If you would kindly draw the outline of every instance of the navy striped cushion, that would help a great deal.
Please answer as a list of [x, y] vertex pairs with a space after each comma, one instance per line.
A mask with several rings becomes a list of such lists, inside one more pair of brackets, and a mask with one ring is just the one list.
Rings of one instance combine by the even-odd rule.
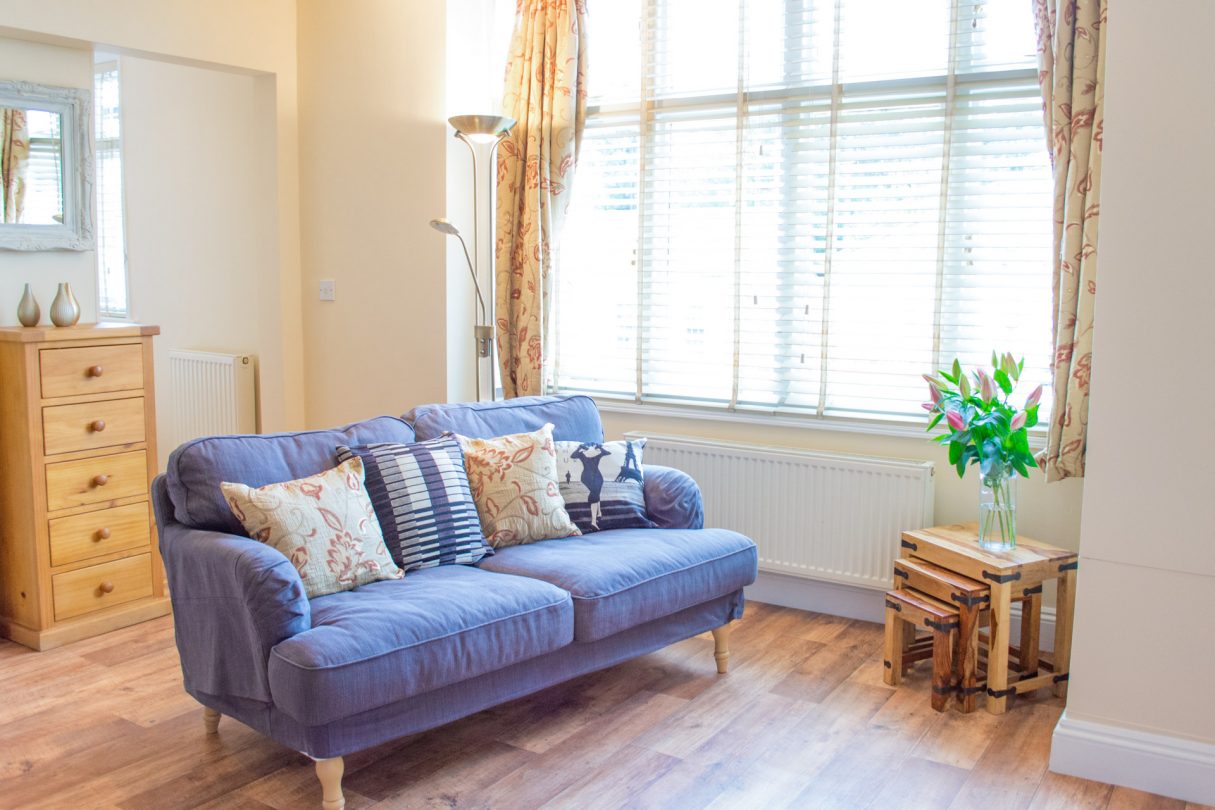
[[413, 444], [379, 443], [351, 447], [337, 446], [338, 458], [343, 461], [354, 456], [361, 457], [366, 472], [365, 482], [388, 549], [399, 567], [406, 571], [446, 564], [472, 564], [493, 553], [484, 538], [465, 469], [461, 447], [453, 436]]

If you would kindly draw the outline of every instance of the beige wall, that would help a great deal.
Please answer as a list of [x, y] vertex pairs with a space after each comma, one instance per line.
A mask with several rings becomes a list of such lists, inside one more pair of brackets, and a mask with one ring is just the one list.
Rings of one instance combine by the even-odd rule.
[[1215, 392], [1207, 358], [1215, 341], [1215, 274], [1205, 238], [1215, 214], [1210, 190], [1215, 187], [1215, 165], [1208, 146], [1215, 127], [1215, 100], [1202, 56], [1210, 49], [1205, 34], [1215, 26], [1215, 5], [1199, 0], [1177, 0], [1163, 16], [1150, 4], [1121, 3], [1109, 29], [1098, 303], [1075, 642], [1068, 717], [1144, 729], [1215, 744], [1215, 702], [1210, 695], [1210, 677], [1215, 668], [1210, 609], [1215, 588], [1215, 532], [1209, 515], [1215, 486], [1215, 433], [1208, 414]]
[[[305, 339], [310, 373], [306, 392], [308, 425], [327, 426], [382, 413], [401, 414], [414, 405], [447, 399], [446, 248], [443, 238], [427, 226], [430, 219], [444, 214], [446, 145], [444, 57], [445, 4], [418, 0], [351, 0], [342, 3], [302, 0], [299, 5], [300, 161]], [[337, 301], [319, 303], [316, 288], [321, 278], [336, 280]]]
[[[175, 406], [168, 378], [168, 349], [186, 349], [245, 352], [259, 356], [262, 388], [271, 392], [283, 390], [282, 342], [275, 323], [260, 314], [278, 305], [278, 242], [268, 237], [276, 231], [274, 100], [273, 78], [206, 69], [134, 57], [120, 58], [124, 137], [127, 249], [133, 319], [162, 325], [155, 355], [161, 466], [175, 443], [170, 427]], [[277, 421], [272, 414], [262, 422]]]
[[[87, 0], [0, 0], [0, 35], [16, 39], [36, 39], [85, 51], [95, 43], [107, 51], [260, 74], [273, 85], [275, 156], [273, 169], [277, 191], [273, 215], [275, 227], [263, 237], [277, 245], [277, 264], [259, 316], [261, 333], [273, 336], [273, 346], [263, 346], [262, 397], [263, 429], [276, 430], [302, 426], [304, 418], [304, 370], [299, 278], [299, 246], [296, 9], [294, 0], [108, 0], [104, 3]], [[8, 319], [15, 306], [5, 306], [12, 289], [8, 273], [0, 273], [0, 318]], [[51, 274], [63, 265], [50, 253], [29, 261], [30, 270], [42, 263], [51, 264]], [[87, 318], [95, 312], [95, 282], [90, 281]], [[222, 310], [200, 314], [222, 321], [226, 316]], [[165, 268], [164, 279], [172, 279], [172, 268]], [[89, 272], [82, 267], [77, 270], [82, 278]]]
[[[82, 320], [89, 321], [96, 319], [96, 286], [95, 255], [93, 251], [65, 251], [31, 252], [0, 251], [0, 325], [15, 325], [17, 308], [25, 282], [30, 283], [42, 310], [43, 323], [49, 323], [49, 310], [59, 282], [69, 282], [82, 308]], [[93, 79], [91, 50], [79, 47], [61, 47], [0, 37], [0, 79], [91, 89]]]

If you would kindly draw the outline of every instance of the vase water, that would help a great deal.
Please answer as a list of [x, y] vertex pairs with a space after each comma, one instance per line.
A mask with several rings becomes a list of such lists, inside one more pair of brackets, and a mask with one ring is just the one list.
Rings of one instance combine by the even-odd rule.
[[1012, 551], [1016, 546], [1016, 512], [1017, 472], [1010, 467], [996, 464], [992, 468], [989, 474], [980, 476], [979, 533], [979, 545], [986, 550], [998, 552]]
[[50, 317], [53, 324], [59, 327], [68, 327], [73, 326], [79, 321], [81, 314], [80, 306], [73, 293], [69, 283], [60, 283], [50, 310]]

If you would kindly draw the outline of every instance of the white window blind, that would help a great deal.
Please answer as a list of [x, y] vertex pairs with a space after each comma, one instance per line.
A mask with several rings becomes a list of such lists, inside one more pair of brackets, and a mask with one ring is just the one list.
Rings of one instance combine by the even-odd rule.
[[993, 349], [1027, 357], [1025, 392], [1049, 378], [1051, 181], [1041, 116], [1031, 9], [1022, 0], [633, 0], [603, 6], [592, 20], [591, 106], [557, 275], [555, 389], [612, 397], [823, 417], [898, 418], [916, 415], [927, 393], [920, 375], [959, 356], [964, 363], [986, 363]]
[[103, 317], [121, 319], [129, 317], [129, 309], [124, 224], [124, 205], [119, 72], [116, 62], [97, 64], [95, 71], [95, 142], [96, 164], [98, 299], [99, 312]]

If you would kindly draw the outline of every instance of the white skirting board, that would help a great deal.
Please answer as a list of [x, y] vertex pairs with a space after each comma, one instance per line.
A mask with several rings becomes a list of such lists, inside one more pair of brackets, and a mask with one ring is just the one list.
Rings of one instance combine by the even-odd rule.
[[1054, 730], [1049, 768], [1053, 772], [1119, 785], [1200, 804], [1215, 805], [1215, 744], [1165, 735], [1083, 719], [1070, 718], [1065, 710]]
[[[884, 622], [884, 591], [869, 588], [761, 571], [755, 583], [745, 589], [745, 596], [749, 600], [878, 623]], [[1040, 649], [1053, 650], [1055, 623], [1055, 610], [1044, 606], [1040, 631]], [[1020, 606], [1013, 604], [1010, 636], [1014, 641], [1020, 637]]]

